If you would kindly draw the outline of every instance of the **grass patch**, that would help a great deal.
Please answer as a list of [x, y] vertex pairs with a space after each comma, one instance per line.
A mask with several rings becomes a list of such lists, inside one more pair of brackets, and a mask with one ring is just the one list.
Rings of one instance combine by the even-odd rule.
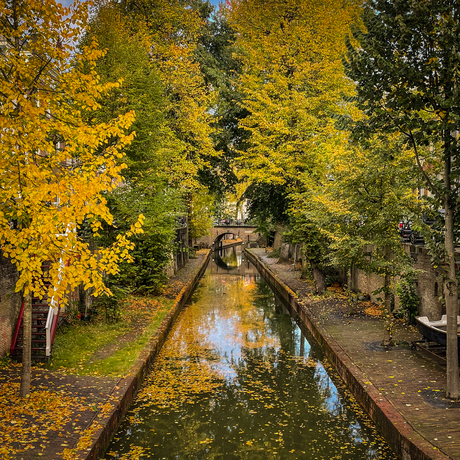
[[49, 367], [53, 369], [57, 369], [66, 368], [78, 373], [93, 353], [109, 343], [113, 343], [119, 336], [128, 331], [129, 328], [125, 325], [117, 323], [113, 324], [96, 323], [92, 324], [74, 323], [63, 333], [57, 334], [53, 345], [53, 355]]
[[83, 375], [115, 376], [122, 377], [126, 375], [151, 337], [155, 332], [173, 305], [174, 301], [163, 297], [149, 298], [131, 297], [120, 305], [120, 321], [113, 323], [107, 323], [101, 319], [96, 319], [88, 323], [74, 322], [65, 332], [57, 334], [53, 348], [53, 357], [48, 367], [53, 370], [61, 370], [72, 374]]
[[88, 365], [86, 371], [91, 374], [100, 374], [108, 376], [116, 375], [120, 377], [126, 375], [151, 337], [156, 331], [168, 312], [166, 309], [158, 312], [154, 320], [144, 331], [143, 334], [139, 336], [133, 341], [128, 342], [123, 347], [119, 348], [110, 356], [103, 360]]

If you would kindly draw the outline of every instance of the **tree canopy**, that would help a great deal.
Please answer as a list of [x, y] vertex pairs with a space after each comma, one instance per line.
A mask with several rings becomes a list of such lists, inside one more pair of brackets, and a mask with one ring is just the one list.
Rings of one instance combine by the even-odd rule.
[[136, 217], [130, 228], [109, 246], [95, 250], [81, 237], [80, 228], [86, 224], [96, 236], [104, 223], [112, 224], [113, 217], [107, 205], [105, 194], [123, 182], [121, 171], [127, 167], [123, 161], [125, 149], [135, 136], [127, 132], [135, 117], [132, 110], [95, 123], [88, 123], [88, 115], [100, 108], [99, 100], [119, 86], [119, 82], [102, 84], [94, 69], [97, 61], [105, 54], [92, 42], [77, 52], [74, 45], [87, 21], [86, 6], [77, 4], [68, 10], [52, 0], [48, 2], [0, 2], [0, 36], [3, 40], [0, 59], [0, 127], [2, 134], [0, 138], [0, 204], [0, 242], [3, 252], [17, 268], [19, 275], [15, 290], [23, 292], [25, 297], [23, 374], [21, 396], [29, 394], [30, 377], [31, 297], [46, 298], [53, 304], [58, 300], [65, 305], [69, 298], [68, 294], [82, 282], [86, 288], [92, 288], [95, 296], [110, 292], [103, 279], [104, 273], [117, 274], [121, 261], [130, 259], [129, 251], [134, 247], [129, 237], [141, 232], [142, 215]]

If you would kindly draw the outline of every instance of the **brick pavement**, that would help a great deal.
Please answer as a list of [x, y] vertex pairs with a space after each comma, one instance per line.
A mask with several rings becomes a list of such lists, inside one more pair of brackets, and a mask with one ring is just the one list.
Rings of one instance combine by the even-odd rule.
[[[446, 384], [445, 364], [442, 360], [427, 355], [424, 351], [411, 349], [410, 342], [421, 338], [420, 334], [413, 328], [400, 325], [396, 327], [395, 336], [398, 345], [387, 350], [380, 346], [383, 336], [383, 320], [365, 315], [348, 315], [348, 307], [345, 302], [326, 302], [322, 300], [305, 302], [313, 320], [341, 349], [349, 366], [357, 368], [360, 384], [376, 401], [393, 420], [399, 431], [424, 450], [432, 459], [445, 458], [460, 459], [460, 404], [444, 398], [444, 389]], [[290, 264], [273, 263], [273, 259], [267, 259], [263, 250], [250, 250], [264, 262], [268, 262], [271, 271], [283, 282], [299, 295], [299, 302], [306, 301], [302, 293], [309, 292], [308, 283], [299, 279], [299, 272], [295, 272]]]

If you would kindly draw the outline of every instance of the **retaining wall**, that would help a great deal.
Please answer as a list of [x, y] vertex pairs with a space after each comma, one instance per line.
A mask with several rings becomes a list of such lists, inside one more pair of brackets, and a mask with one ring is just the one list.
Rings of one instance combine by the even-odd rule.
[[[416, 291], [420, 298], [419, 316], [428, 316], [430, 320], [438, 320], [445, 313], [445, 309], [440, 300], [442, 294], [443, 284], [440, 271], [432, 266], [430, 257], [426, 248], [422, 246], [407, 244], [403, 244], [405, 251], [409, 254], [413, 261], [413, 267], [419, 271], [415, 284]], [[354, 290], [370, 295], [372, 301], [377, 302], [378, 295], [373, 295], [372, 292], [380, 288], [383, 284], [383, 277], [375, 274], [368, 274], [361, 270], [354, 270], [349, 280], [349, 285], [353, 286]], [[395, 297], [395, 307], [398, 308], [399, 302], [397, 294]]]
[[0, 356], [4, 355], [10, 351], [12, 337], [18, 317], [22, 299], [21, 293], [15, 293], [14, 289], [19, 276], [14, 266], [8, 259], [4, 257], [0, 250]]
[[[426, 248], [422, 246], [403, 243], [403, 247], [413, 260], [413, 267], [419, 271], [415, 285], [416, 291], [420, 299], [419, 316], [427, 316], [431, 320], [436, 320], [440, 319], [442, 315], [446, 313], [445, 306], [441, 303], [440, 298], [442, 296], [443, 286], [440, 270], [432, 266], [430, 257]], [[358, 269], [352, 269], [348, 276], [345, 273], [342, 280], [355, 291], [369, 295], [372, 301], [378, 303], [377, 299], [382, 294], [374, 295], [372, 293], [383, 286], [384, 280], [382, 276], [371, 273], [370, 274]], [[280, 259], [284, 261], [292, 260], [295, 264], [301, 257], [300, 245], [295, 245], [284, 243], [280, 243]], [[395, 307], [398, 308], [399, 304], [399, 298], [395, 294]], [[400, 281], [396, 277], [395, 282]]]

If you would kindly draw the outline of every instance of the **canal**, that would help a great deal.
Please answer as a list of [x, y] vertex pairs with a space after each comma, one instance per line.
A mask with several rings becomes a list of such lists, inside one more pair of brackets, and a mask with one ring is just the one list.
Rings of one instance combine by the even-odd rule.
[[216, 253], [199, 285], [181, 314], [159, 355], [150, 374], [108, 449], [106, 459], [251, 459], [326, 459], [387, 460], [396, 458], [327, 365], [319, 348], [283, 307], [252, 264], [245, 259], [240, 246]]

